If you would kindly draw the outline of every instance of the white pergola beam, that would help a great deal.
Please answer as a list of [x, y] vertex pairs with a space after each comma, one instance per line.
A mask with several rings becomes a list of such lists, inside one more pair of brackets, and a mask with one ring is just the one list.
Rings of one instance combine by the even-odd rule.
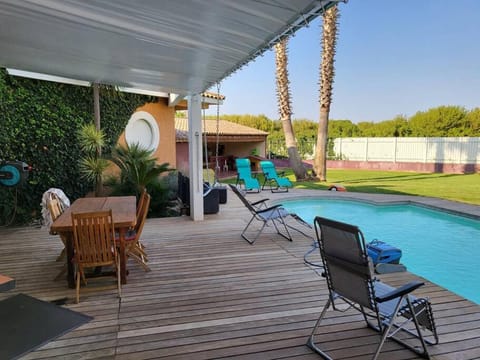
[[189, 149], [189, 159], [190, 211], [190, 217], [195, 221], [200, 221], [204, 219], [203, 188], [203, 170], [202, 147], [202, 132], [201, 109], [201, 96], [197, 94], [188, 97], [188, 110], [189, 132], [189, 141], [188, 145]]
[[171, 107], [175, 107], [180, 101], [184, 99], [184, 96], [179, 94], [174, 93], [170, 93], [168, 96], [168, 106]]

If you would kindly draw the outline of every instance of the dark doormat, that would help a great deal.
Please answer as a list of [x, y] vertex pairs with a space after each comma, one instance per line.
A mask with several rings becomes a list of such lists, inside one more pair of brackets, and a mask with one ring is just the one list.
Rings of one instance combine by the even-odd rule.
[[18, 294], [7, 299], [0, 301], [0, 359], [15, 359], [66, 333], [91, 320], [92, 317], [22, 294]]

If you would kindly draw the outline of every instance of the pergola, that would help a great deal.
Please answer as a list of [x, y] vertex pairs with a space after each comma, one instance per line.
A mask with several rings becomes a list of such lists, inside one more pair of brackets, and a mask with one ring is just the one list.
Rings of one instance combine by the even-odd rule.
[[201, 93], [231, 74], [270, 48], [278, 41], [306, 25], [340, 0], [161, 0], [0, 0], [0, 66], [34, 73], [72, 79], [92, 84], [104, 84], [166, 94], [172, 107], [184, 98], [188, 99], [191, 215], [194, 220], [203, 220], [202, 182], [201, 131]]

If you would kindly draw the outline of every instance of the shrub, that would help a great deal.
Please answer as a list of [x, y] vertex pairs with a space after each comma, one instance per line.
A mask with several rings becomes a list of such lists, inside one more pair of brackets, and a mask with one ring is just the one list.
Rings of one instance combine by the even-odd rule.
[[152, 157], [153, 151], [147, 150], [136, 144], [128, 146], [117, 146], [112, 153], [111, 161], [119, 168], [120, 172], [118, 176], [112, 176], [107, 183], [112, 189], [111, 195], [134, 195], [138, 198], [145, 188], [152, 197], [149, 214], [157, 216], [169, 216], [169, 208], [171, 199], [170, 180], [165, 174], [172, 171], [168, 163], [157, 165], [156, 158]]

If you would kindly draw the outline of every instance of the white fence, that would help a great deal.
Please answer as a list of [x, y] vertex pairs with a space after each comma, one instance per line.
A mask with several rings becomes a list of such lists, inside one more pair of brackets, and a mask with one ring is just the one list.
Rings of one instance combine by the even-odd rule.
[[413, 137], [391, 138], [376, 138], [338, 138], [334, 140], [334, 147], [335, 157], [342, 160], [359, 161], [413, 162], [455, 164], [480, 164], [480, 137], [420, 138]]

